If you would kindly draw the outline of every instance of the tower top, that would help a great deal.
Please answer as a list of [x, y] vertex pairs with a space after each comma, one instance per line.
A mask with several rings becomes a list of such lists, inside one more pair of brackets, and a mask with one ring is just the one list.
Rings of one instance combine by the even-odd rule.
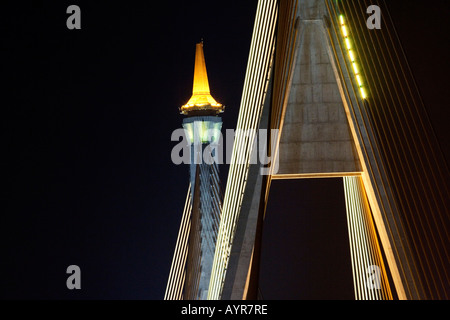
[[209, 86], [205, 61], [203, 50], [203, 38], [202, 41], [196, 44], [195, 65], [194, 70], [193, 89], [192, 96], [187, 103], [180, 108], [181, 113], [187, 115], [191, 113], [200, 113], [204, 112], [217, 114], [223, 112], [224, 106], [218, 102], [211, 96]]

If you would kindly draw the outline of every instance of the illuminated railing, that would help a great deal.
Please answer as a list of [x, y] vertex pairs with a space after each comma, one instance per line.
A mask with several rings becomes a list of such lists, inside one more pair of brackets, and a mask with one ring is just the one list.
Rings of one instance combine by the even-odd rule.
[[341, 14], [339, 17], [339, 22], [347, 53], [350, 60], [352, 66], [352, 70], [359, 88], [362, 100], [367, 98], [367, 93], [364, 84], [362, 76], [360, 72], [360, 69], [357, 63], [357, 59], [356, 52], [353, 47], [352, 41], [349, 36], [349, 29], [345, 22], [345, 17]]

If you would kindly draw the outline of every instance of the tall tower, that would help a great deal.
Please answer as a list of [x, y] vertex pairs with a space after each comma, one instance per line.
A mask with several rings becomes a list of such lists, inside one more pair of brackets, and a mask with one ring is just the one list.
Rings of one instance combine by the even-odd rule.
[[219, 115], [224, 111], [224, 106], [211, 97], [202, 42], [196, 44], [194, 75], [192, 96], [187, 103], [180, 107], [180, 113], [184, 115], [183, 126], [190, 148], [190, 187], [182, 220], [166, 292], [165, 299], [185, 299], [189, 300], [206, 299], [209, 285], [217, 235], [219, 225], [222, 199], [220, 185], [217, 148], [219, 141], [222, 121]]

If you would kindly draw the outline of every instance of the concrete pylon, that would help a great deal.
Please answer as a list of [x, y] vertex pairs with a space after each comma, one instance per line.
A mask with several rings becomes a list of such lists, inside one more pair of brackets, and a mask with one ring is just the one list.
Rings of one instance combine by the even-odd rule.
[[[231, 164], [227, 184], [208, 294], [208, 299], [257, 299], [262, 228], [272, 180], [332, 177], [343, 179], [356, 299], [428, 299], [449, 297], [449, 263], [448, 254], [450, 174], [433, 131], [393, 25], [385, 1], [379, 1], [383, 15], [384, 28], [372, 30], [366, 24], [369, 0], [336, 1], [332, 0], [261, 0], [258, 4], [237, 129], [256, 130], [264, 128], [278, 130], [278, 136], [269, 139], [272, 161], [268, 166], [249, 163], [253, 145], [244, 138], [236, 137], [232, 158], [247, 163]], [[375, 283], [368, 281], [366, 271], [378, 272]], [[261, 176], [261, 167], [268, 169], [269, 175]], [[373, 289], [385, 290], [374, 294]]]

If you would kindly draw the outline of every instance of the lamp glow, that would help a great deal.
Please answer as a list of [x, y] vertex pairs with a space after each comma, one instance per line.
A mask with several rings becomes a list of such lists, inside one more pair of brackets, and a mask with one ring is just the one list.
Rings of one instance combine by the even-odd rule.
[[344, 26], [346, 25], [342, 26], [342, 30], [344, 37], [348, 37], [348, 31], [346, 26]]
[[351, 48], [350, 41], [348, 37], [346, 37], [345, 40], [346, 45], [348, 50], [352, 49]]
[[351, 62], [354, 62], [356, 60], [355, 55], [353, 51], [354, 50], [349, 50], [348, 52]]
[[360, 92], [363, 99], [366, 99], [367, 97], [367, 95], [363, 87], [360, 87]]
[[356, 79], [359, 86], [360, 87], [362, 87], [363, 83], [362, 85], [362, 80], [360, 75], [358, 75], [360, 74], [356, 75]]
[[355, 74], [359, 74], [359, 70], [357, 65], [356, 62], [354, 62], [352, 63], [353, 69]]

